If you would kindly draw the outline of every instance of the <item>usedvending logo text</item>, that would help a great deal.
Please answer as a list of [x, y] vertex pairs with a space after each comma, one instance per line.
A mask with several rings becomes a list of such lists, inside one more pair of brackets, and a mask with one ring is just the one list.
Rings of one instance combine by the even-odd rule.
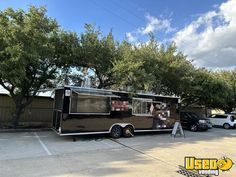
[[231, 169], [234, 163], [233, 162], [230, 158], [224, 157], [219, 159], [213, 158], [203, 158], [189, 157], [185, 157], [185, 163], [184, 161], [185, 167], [185, 169], [188, 171], [198, 171], [198, 174], [201, 175], [213, 175], [218, 176], [220, 171], [227, 171]]

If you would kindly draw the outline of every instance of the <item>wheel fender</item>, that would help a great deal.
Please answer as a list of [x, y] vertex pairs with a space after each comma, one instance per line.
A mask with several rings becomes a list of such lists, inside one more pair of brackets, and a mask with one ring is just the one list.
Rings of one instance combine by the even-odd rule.
[[134, 131], [135, 129], [135, 127], [130, 123], [116, 123], [112, 125], [111, 126], [109, 130], [109, 134], [110, 133], [112, 128], [117, 125], [121, 126], [123, 128], [129, 125], [133, 127]]

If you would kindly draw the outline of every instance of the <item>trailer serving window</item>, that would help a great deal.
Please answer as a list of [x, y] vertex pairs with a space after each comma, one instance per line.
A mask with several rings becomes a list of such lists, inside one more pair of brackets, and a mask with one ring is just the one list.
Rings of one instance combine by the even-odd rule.
[[132, 101], [132, 105], [133, 109], [132, 110], [132, 114], [138, 116], [152, 116], [152, 114], [150, 110], [151, 105], [152, 103], [152, 99], [147, 99], [137, 98], [133, 98]]
[[71, 96], [70, 113], [79, 114], [110, 114], [110, 109], [111, 101], [110, 97], [101, 95], [96, 95], [80, 93], [73, 91], [72, 92]]

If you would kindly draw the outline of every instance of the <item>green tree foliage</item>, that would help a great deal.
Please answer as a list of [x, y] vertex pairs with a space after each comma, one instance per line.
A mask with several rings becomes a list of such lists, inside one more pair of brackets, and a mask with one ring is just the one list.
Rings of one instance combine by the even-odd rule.
[[153, 45], [155, 44], [141, 44], [141, 46], [133, 46], [127, 43], [128, 42], [123, 42], [119, 47], [118, 52], [119, 50], [119, 55], [122, 56], [119, 61], [118, 59], [114, 62], [113, 73], [116, 83], [116, 87], [121, 88], [126, 88], [130, 87], [133, 91], [138, 90], [148, 90], [150, 91], [153, 84], [152, 84], [155, 78], [154, 79], [153, 70], [153, 64], [155, 64], [155, 59], [154, 55], [156, 55], [155, 50], [151, 48], [156, 46]]
[[200, 105], [204, 105], [206, 109], [209, 108], [220, 108], [225, 110], [227, 100], [229, 99], [230, 89], [225, 81], [216, 73], [212, 71], [207, 70], [203, 68], [199, 69], [196, 69], [192, 76], [193, 76], [193, 79], [189, 88], [188, 89], [187, 94], [182, 96], [183, 97], [183, 101], [188, 105], [195, 104]]
[[181, 53], [182, 52], [177, 52], [177, 49], [174, 42], [166, 47], [162, 45], [159, 49], [158, 56], [158, 61], [154, 68], [156, 81], [160, 81], [159, 82], [155, 82], [154, 92], [164, 94], [175, 95], [173, 94], [180, 96], [184, 95], [188, 89], [192, 79], [192, 74], [194, 70], [194, 68], [191, 62], [187, 60], [186, 56]]
[[73, 44], [77, 45], [76, 41], [78, 37], [73, 33], [65, 32], [60, 29], [56, 21], [46, 16], [46, 8], [38, 8], [31, 6], [27, 12], [21, 10], [14, 10], [10, 8], [0, 12], [0, 84], [7, 90], [8, 90], [15, 104], [16, 109], [13, 116], [13, 120], [14, 126], [17, 126], [20, 115], [24, 110], [25, 107], [31, 103], [34, 97], [41, 88], [50, 86], [52, 79], [54, 79], [57, 71], [57, 65], [61, 65], [62, 61], [66, 60], [72, 56], [73, 56]]
[[[90, 24], [85, 24], [85, 32], [81, 34], [79, 41], [79, 45], [77, 55], [72, 62], [72, 67], [76, 67], [78, 71], [80, 71], [86, 75], [90, 75], [91, 79], [94, 81], [97, 88], [107, 88], [114, 84], [113, 76], [112, 71], [113, 65], [113, 61], [119, 58], [117, 51], [118, 42], [115, 41], [111, 30], [107, 35], [102, 35], [100, 29]], [[93, 74], [90, 73], [95, 73]]]
[[223, 104], [219, 107], [228, 112], [230, 112], [234, 109], [232, 108], [236, 108], [236, 69], [235, 69], [231, 71], [223, 71], [225, 70], [215, 72], [214, 74], [217, 80], [220, 81], [221, 81], [222, 84], [224, 84], [224, 89], [220, 91], [220, 90], [218, 91], [225, 95], [221, 99], [223, 100]]
[[120, 87], [124, 87], [131, 86], [133, 90], [142, 90], [151, 91], [160, 94], [171, 94], [182, 95], [188, 87], [190, 83], [191, 77], [191, 73], [193, 70], [193, 65], [186, 58], [182, 53], [176, 51], [176, 47], [174, 43], [173, 43], [168, 46], [159, 46], [155, 38], [151, 35], [148, 43], [141, 44], [137, 46], [133, 46], [125, 42], [120, 45], [119, 52], [121, 53], [122, 59], [118, 61], [115, 61], [113, 69], [116, 80], [116, 84]]

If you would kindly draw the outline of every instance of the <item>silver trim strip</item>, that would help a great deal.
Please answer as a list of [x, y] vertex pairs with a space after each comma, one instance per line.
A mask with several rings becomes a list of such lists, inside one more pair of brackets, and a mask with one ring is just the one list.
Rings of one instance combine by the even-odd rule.
[[68, 114], [77, 115], [110, 115], [110, 113], [70, 113]]
[[93, 96], [97, 97], [95, 96], [100, 97], [113, 97], [120, 98], [120, 96], [112, 95], [114, 94], [108, 95], [101, 95], [97, 94], [83, 93], [77, 92], [73, 90], [71, 91], [74, 92], [78, 94], [79, 95], [92, 96]]
[[153, 99], [145, 98], [136, 97], [132, 97], [132, 99], [139, 100], [141, 100], [145, 102], [153, 102]]
[[109, 133], [109, 131], [102, 131], [100, 132], [90, 132], [76, 133], [56, 133], [59, 134], [60, 136], [64, 136], [77, 135], [84, 135], [97, 134], [102, 134]]
[[[53, 129], [58, 135], [63, 136], [79, 135], [84, 135], [99, 134], [105, 134], [110, 132], [108, 131], [95, 132], [91, 132], [75, 133], [60, 133], [58, 132], [54, 129]], [[168, 131], [172, 131], [172, 129], [154, 129], [152, 130], [134, 130], [134, 132], [159, 132]]]
[[141, 116], [150, 117], [154, 117], [154, 115], [150, 114], [133, 114], [131, 115], [137, 116]]

